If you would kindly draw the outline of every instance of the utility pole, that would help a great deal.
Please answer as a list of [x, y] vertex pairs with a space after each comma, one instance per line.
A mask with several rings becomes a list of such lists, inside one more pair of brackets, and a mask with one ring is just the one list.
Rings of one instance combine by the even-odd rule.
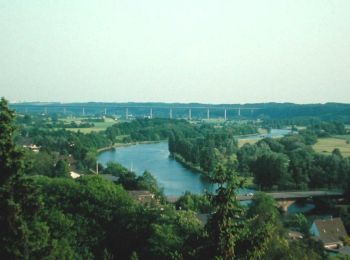
[[170, 108], [169, 113], [169, 118], [172, 119], [173, 117], [172, 108]]
[[98, 161], [96, 161], [96, 173], [98, 176], [99, 172], [99, 168]]
[[129, 116], [128, 113], [128, 108], [126, 108], [125, 117], [127, 121]]
[[188, 112], [188, 120], [191, 120], [191, 107]]
[[238, 116], [241, 116], [241, 110], [239, 106], [238, 111]]
[[153, 110], [154, 109], [150, 108], [150, 119], [154, 118], [153, 117]]
[[225, 107], [224, 112], [224, 119], [226, 122], [227, 118], [227, 109]]
[[208, 107], [207, 112], [207, 118], [209, 121], [210, 117], [210, 111]]
[[83, 106], [82, 111], [83, 116], [85, 116], [85, 108]]
[[108, 114], [107, 113], [107, 108], [105, 108], [104, 111], [104, 115]]

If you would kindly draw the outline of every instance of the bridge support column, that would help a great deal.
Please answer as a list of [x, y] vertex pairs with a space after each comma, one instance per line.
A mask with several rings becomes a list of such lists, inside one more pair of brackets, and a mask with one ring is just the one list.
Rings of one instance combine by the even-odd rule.
[[289, 212], [288, 211], [289, 206], [295, 203], [295, 200], [279, 200], [278, 203], [279, 208], [282, 209], [283, 212], [285, 213]]

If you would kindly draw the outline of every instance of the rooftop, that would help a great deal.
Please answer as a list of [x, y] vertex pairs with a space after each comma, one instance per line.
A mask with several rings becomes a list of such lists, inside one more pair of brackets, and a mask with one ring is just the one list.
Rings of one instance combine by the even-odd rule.
[[341, 219], [339, 218], [331, 218], [333, 219], [323, 220], [319, 219], [314, 221], [314, 223], [316, 226], [319, 232], [320, 236], [320, 238], [325, 244], [330, 243], [341, 241], [343, 237], [347, 236], [347, 232], [346, 231], [343, 223]]

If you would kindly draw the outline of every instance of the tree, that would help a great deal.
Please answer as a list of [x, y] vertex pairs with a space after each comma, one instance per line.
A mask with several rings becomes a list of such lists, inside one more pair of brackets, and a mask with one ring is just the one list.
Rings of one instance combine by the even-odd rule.
[[257, 159], [252, 165], [252, 171], [254, 175], [254, 182], [259, 185], [260, 185], [262, 189], [271, 189], [274, 185], [284, 186], [288, 185], [287, 173], [288, 161], [286, 156], [282, 154], [272, 153], [273, 152], [264, 154], [257, 158]]
[[54, 168], [53, 176], [56, 177], [70, 177], [70, 173], [68, 163], [65, 161], [61, 159], [59, 159]]
[[3, 97], [0, 102], [0, 246], [0, 259], [7, 259], [28, 258], [33, 252], [38, 251], [45, 247], [46, 227], [42, 222], [34, 220], [41, 203], [30, 180], [26, 179], [22, 177], [22, 172], [24, 165], [22, 158], [23, 154], [16, 146], [13, 140], [15, 132], [14, 118], [15, 120], [14, 112], [9, 109], [7, 102]]
[[3, 98], [1, 98], [0, 105], [0, 186], [4, 185], [10, 178], [18, 174], [21, 169], [23, 169], [23, 162], [21, 159], [23, 154], [15, 145], [14, 140], [14, 136], [16, 128], [14, 124], [15, 116], [14, 112], [8, 108], [8, 102]]
[[255, 193], [252, 202], [249, 207], [247, 213], [247, 217], [249, 225], [249, 235], [240, 241], [239, 248], [246, 249], [245, 255], [246, 255], [248, 259], [260, 259], [265, 256], [269, 248], [274, 241], [275, 238], [280, 236], [279, 232], [282, 230], [282, 225], [280, 219], [279, 213], [277, 208], [276, 201], [270, 196], [264, 193]]
[[239, 204], [236, 197], [238, 189], [244, 184], [236, 178], [234, 176], [232, 172], [226, 172], [223, 166], [220, 163], [215, 170], [214, 178], [215, 182], [219, 184], [219, 187], [216, 191], [216, 195], [212, 196], [211, 201], [215, 212], [210, 219], [207, 225], [210, 241], [209, 252], [213, 254], [213, 258], [218, 257], [222, 259], [235, 259], [237, 242], [243, 237], [247, 231], [247, 226], [244, 217], [244, 210]]
[[160, 189], [159, 189], [157, 181], [151, 173], [145, 170], [141, 177], [140, 175], [137, 179], [137, 183], [138, 189], [143, 190], [147, 190], [153, 193], [158, 194], [160, 193]]
[[309, 174], [312, 164], [313, 157], [311, 153], [305, 150], [301, 149], [299, 149], [292, 151], [289, 155], [290, 162], [289, 163], [289, 170], [296, 189], [305, 189], [308, 187], [309, 179], [308, 172]]
[[292, 214], [290, 221], [290, 225], [306, 235], [310, 234], [309, 233], [309, 225], [307, 219], [304, 214], [300, 213], [298, 213], [293, 215]]
[[209, 201], [207, 196], [206, 195], [202, 195], [192, 194], [189, 192], [185, 192], [185, 194], [180, 197], [179, 198], [176, 202], [176, 207], [181, 210], [190, 210], [201, 213], [210, 213], [212, 212], [212, 208]]
[[113, 162], [109, 162], [108, 161], [107, 166], [103, 171], [104, 174], [109, 174], [118, 177], [121, 175], [126, 174], [128, 171], [128, 169], [121, 165], [121, 164]]
[[180, 211], [176, 212], [172, 211], [162, 215], [158, 222], [152, 224], [152, 235], [148, 241], [148, 245], [151, 255], [150, 259], [187, 259], [193, 249], [190, 245], [193, 238], [200, 236], [203, 232], [203, 228], [195, 213], [190, 211]]

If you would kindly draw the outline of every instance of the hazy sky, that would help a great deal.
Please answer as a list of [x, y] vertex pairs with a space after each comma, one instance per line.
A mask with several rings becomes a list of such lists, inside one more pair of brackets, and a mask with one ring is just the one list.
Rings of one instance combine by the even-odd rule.
[[20, 0], [0, 0], [0, 95], [12, 101], [144, 101], [230, 103], [264, 102], [271, 101], [282, 102], [289, 101], [299, 103], [336, 101], [350, 103], [350, 0], [167, 0]]

